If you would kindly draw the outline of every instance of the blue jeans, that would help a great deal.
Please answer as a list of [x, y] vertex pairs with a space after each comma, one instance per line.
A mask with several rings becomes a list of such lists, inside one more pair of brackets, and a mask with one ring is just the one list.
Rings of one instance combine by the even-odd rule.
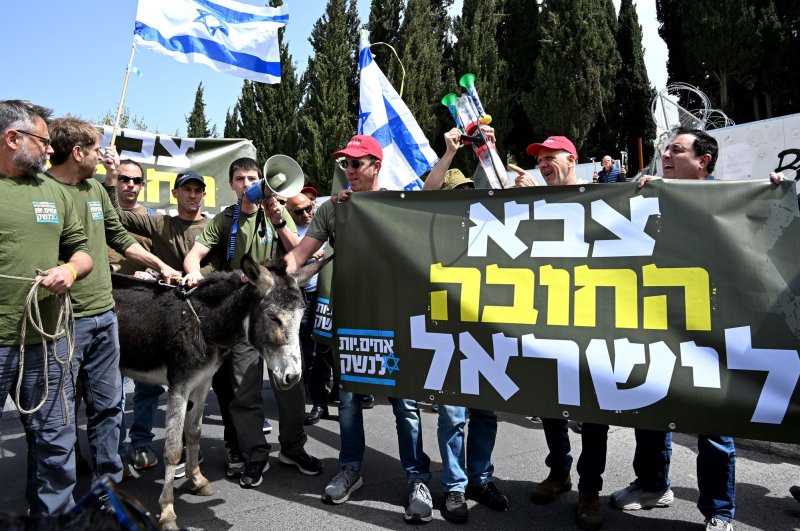
[[[725, 436], [714, 436], [698, 435], [697, 471], [699, 496], [697, 507], [706, 518], [715, 517], [729, 521], [733, 520], [735, 513], [735, 448], [733, 438]], [[634, 469], [637, 476], [636, 483], [646, 490], [662, 490], [669, 487], [668, 471], [671, 454], [671, 434], [646, 430], [636, 430], [637, 444], [634, 462]]]
[[133, 422], [130, 429], [129, 434], [131, 445], [134, 450], [146, 447], [150, 445], [154, 438], [153, 428], [160, 395], [164, 393], [164, 388], [159, 385], [151, 385], [136, 381], [135, 385], [133, 399]]
[[[606, 458], [608, 425], [603, 425], [588, 423], [583, 423], [581, 435], [582, 441], [582, 449], [577, 468], [579, 476], [578, 491], [586, 493], [599, 493], [602, 489], [603, 482], [602, 475], [605, 468]], [[544, 464], [550, 468], [549, 478], [563, 479], [570, 471], [573, 459], [571, 455], [571, 447], [568, 430], [568, 421], [560, 419], [547, 419], [543, 418], [542, 421], [549, 453]]]
[[[491, 480], [494, 468], [491, 459], [497, 432], [497, 416], [493, 411], [440, 404], [437, 435], [443, 468], [440, 477], [444, 492], [458, 491], [464, 492], [468, 483], [474, 485], [482, 485]], [[467, 418], [469, 413], [469, 426], [465, 444], [464, 432]]]
[[[64, 375], [64, 370], [50, 355], [47, 362], [48, 393], [46, 403], [36, 413], [20, 415], [28, 443], [26, 496], [31, 515], [54, 515], [62, 513], [74, 507], [73, 492], [76, 480], [75, 457], [76, 425], [74, 417], [74, 385], [69, 370]], [[44, 371], [41, 344], [25, 346], [24, 379], [21, 387], [20, 406], [29, 410], [38, 405], [44, 391]], [[3, 402], [10, 393], [14, 397], [18, 372], [19, 347], [0, 346], [0, 397]], [[62, 338], [56, 344], [58, 359], [67, 360], [66, 341]], [[60, 387], [63, 381], [64, 401], [60, 395]], [[69, 422], [65, 422], [65, 415], [69, 415]]]
[[633, 463], [636, 479], [634, 483], [644, 490], [651, 492], [660, 492], [668, 490], [670, 486], [669, 474], [672, 451], [672, 432], [663, 432], [651, 430], [635, 429], [636, 446]]
[[[406, 472], [408, 484], [417, 479], [427, 482], [430, 480], [430, 458], [424, 453], [419, 409], [415, 400], [389, 398], [395, 416], [401, 465]], [[360, 470], [365, 450], [365, 441], [361, 395], [339, 390], [339, 413], [341, 448], [339, 458], [340, 468], [351, 467], [355, 470]]]
[[93, 482], [102, 475], [109, 473], [117, 483], [122, 480], [122, 462], [118, 452], [122, 418], [121, 403], [122, 383], [119, 368], [119, 348], [117, 318], [115, 312], [109, 311], [93, 316], [75, 319], [75, 349], [72, 360], [74, 377], [81, 376], [83, 383], [87, 417], [87, 429], [90, 447]]

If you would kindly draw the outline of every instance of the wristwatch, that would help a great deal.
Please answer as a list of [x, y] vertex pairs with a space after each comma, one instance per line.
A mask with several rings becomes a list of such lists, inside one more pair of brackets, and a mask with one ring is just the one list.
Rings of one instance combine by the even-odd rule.
[[274, 224], [273, 223], [273, 227], [276, 229], [279, 229], [285, 227], [287, 223], [286, 219], [282, 219], [280, 223]]

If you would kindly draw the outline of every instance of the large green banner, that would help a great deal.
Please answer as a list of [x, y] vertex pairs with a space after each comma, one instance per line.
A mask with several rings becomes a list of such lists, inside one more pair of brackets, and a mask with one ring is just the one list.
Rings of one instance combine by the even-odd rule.
[[353, 194], [351, 201], [337, 205], [336, 252], [332, 299], [338, 370], [347, 389], [540, 416], [682, 432], [732, 435], [767, 440], [800, 442], [800, 404], [796, 387], [800, 374], [800, 226], [795, 185], [775, 186], [767, 182], [653, 181], [641, 189], [629, 184], [435, 192], [377, 192]]
[[[122, 159], [133, 159], [144, 167], [147, 181], [140, 195], [139, 202], [146, 206], [167, 212], [174, 208], [177, 203], [171, 192], [177, 173], [190, 169], [204, 176], [206, 184], [206, 194], [202, 211], [215, 214], [238, 200], [228, 184], [228, 169], [231, 162], [240, 157], [256, 158], [256, 150], [248, 139], [205, 139], [183, 138], [129, 129], [123, 129], [118, 132], [115, 145]], [[111, 126], [103, 126], [102, 147], [110, 146], [112, 131]], [[104, 180], [104, 169], [99, 164], [97, 177]]]

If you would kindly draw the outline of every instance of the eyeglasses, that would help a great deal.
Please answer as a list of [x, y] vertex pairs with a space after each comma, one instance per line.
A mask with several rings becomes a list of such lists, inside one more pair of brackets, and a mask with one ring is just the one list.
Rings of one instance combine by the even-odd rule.
[[118, 181], [125, 183], [131, 182], [136, 185], [142, 184], [144, 182], [144, 178], [142, 177], [136, 177], [124, 175], [119, 175], [118, 177]]
[[293, 210], [292, 211], [293, 215], [299, 216], [305, 213], [306, 214], [310, 214], [313, 210], [314, 206], [310, 204], [306, 207]]
[[358, 159], [348, 161], [347, 159], [342, 158], [337, 161], [338, 166], [343, 170], [347, 170], [348, 166], [352, 167], [354, 169], [359, 169], [363, 165], [369, 166], [375, 162], [374, 160], [365, 161]]
[[15, 130], [19, 133], [20, 133], [34, 137], [40, 140], [43, 144], [45, 148], [50, 146], [51, 144], [51, 139], [46, 137], [43, 137], [33, 133], [27, 131], [21, 130]]

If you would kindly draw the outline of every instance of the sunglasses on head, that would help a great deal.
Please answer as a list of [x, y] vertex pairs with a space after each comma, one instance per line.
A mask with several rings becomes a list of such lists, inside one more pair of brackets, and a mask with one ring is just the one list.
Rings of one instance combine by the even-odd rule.
[[292, 213], [297, 216], [299, 216], [303, 214], [303, 213], [308, 214], [310, 214], [313, 210], [313, 204], [312, 206], [311, 204], [306, 207], [293, 210]]
[[343, 158], [337, 161], [338, 165], [339, 165], [340, 169], [345, 170], [350, 166], [354, 169], [359, 169], [363, 165], [369, 166], [376, 161], [372, 160], [368, 160], [366, 161], [358, 159], [348, 161], [348, 160]]
[[138, 185], [143, 183], [145, 178], [141, 177], [136, 177], [124, 175], [119, 175], [118, 180], [123, 183], [133, 182], [134, 184]]

